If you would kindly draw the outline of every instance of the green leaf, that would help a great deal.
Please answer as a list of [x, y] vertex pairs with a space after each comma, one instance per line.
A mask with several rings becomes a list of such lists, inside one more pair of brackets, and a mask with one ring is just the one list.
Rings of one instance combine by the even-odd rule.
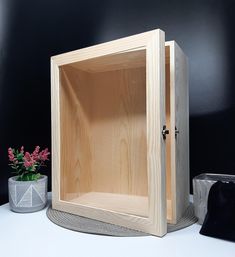
[[35, 175], [35, 179], [37, 180], [42, 176], [40, 175], [42, 174], [38, 173], [36, 174]]
[[23, 159], [23, 154], [22, 153], [18, 153], [16, 156], [16, 157], [18, 161], [22, 161]]
[[23, 173], [20, 177], [19, 175], [19, 180], [24, 181], [33, 181], [38, 180], [41, 176], [41, 174], [39, 173], [34, 174], [36, 173]]

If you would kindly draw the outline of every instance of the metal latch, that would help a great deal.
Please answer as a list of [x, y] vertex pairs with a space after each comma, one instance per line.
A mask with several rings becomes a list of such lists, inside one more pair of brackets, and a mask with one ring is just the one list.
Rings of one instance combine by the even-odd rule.
[[175, 127], [175, 136], [176, 138], [179, 133], [179, 129], [178, 131], [177, 127]]
[[166, 127], [166, 125], [164, 125], [162, 131], [163, 139], [165, 140], [166, 139], [166, 135], [169, 134], [169, 131]]

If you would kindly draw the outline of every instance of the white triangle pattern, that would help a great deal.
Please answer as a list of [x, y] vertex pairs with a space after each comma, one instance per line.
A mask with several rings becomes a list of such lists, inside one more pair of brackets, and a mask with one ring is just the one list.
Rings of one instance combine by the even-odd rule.
[[32, 207], [32, 185], [30, 185], [30, 186], [26, 191], [22, 197], [21, 199], [16, 206], [19, 207]]
[[46, 196], [44, 190], [45, 192], [45, 188], [44, 184], [40, 183], [42, 184], [33, 185], [34, 190], [35, 190], [42, 201], [44, 204], [46, 201]]
[[[32, 196], [33, 198], [33, 190], [35, 195], [36, 193], [38, 196], [44, 204], [46, 203], [47, 199], [45, 193], [45, 185], [41, 183], [37, 183], [39, 184], [30, 185], [27, 189], [23, 194], [20, 200], [19, 198], [19, 194], [17, 194], [18, 188], [16, 184], [12, 185], [9, 185], [9, 191], [12, 202], [16, 207], [33, 207]], [[17, 202], [18, 199], [18, 204]]]

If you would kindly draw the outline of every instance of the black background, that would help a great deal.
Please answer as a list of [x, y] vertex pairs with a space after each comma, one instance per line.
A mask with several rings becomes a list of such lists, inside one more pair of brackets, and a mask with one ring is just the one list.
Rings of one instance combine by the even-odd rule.
[[[235, 66], [234, 28], [235, 14], [233, 1], [211, 0], [172, 1], [166, 0], [138, 1], [108, 0], [104, 1], [54, 0], [0, 0], [0, 203], [7, 202], [7, 180], [11, 175], [8, 165], [7, 150], [9, 146], [16, 147], [23, 145], [31, 151], [36, 144], [42, 147], [51, 147], [50, 104], [50, 56], [153, 29], [160, 28], [166, 32], [166, 40], [176, 40], [189, 58], [190, 79], [190, 172], [192, 177], [203, 172], [224, 173], [235, 174], [235, 100], [234, 70]], [[50, 164], [44, 173], [50, 176]]]

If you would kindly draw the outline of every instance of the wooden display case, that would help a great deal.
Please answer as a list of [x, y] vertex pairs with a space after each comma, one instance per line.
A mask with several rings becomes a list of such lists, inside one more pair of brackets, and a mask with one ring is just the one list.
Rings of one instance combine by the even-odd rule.
[[52, 137], [52, 204], [55, 209], [115, 224], [159, 236], [166, 234], [167, 222], [176, 223], [188, 205], [189, 187], [188, 128], [188, 96], [187, 61], [183, 52], [174, 41], [165, 42], [165, 33], [159, 29], [147, 32], [51, 57]]

